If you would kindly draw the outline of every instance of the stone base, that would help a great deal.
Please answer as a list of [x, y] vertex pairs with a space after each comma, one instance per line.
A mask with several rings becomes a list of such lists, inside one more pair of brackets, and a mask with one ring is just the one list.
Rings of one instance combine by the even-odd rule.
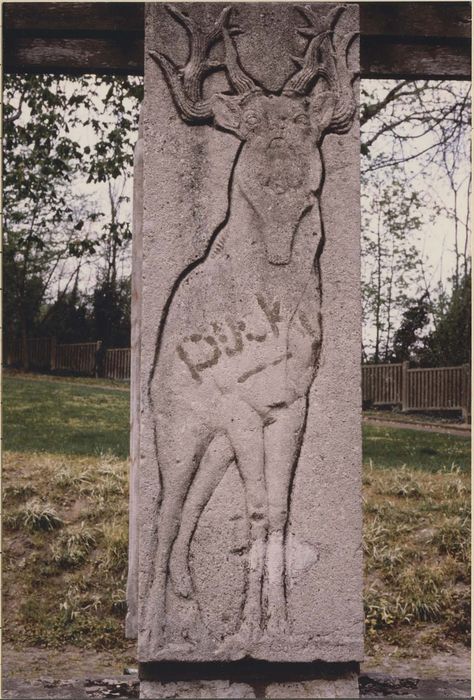
[[140, 698], [144, 700], [171, 698], [223, 698], [355, 698], [359, 697], [358, 679], [355, 673], [347, 677], [335, 680], [327, 680], [321, 679], [288, 683], [271, 683], [260, 688], [249, 684], [218, 680], [162, 683], [158, 681], [142, 681], [140, 685]]
[[170, 663], [140, 664], [140, 698], [147, 700], [166, 698], [354, 698], [359, 698], [358, 663], [339, 664], [313, 663], [304, 664], [276, 663], [246, 660], [227, 664], [190, 664]]

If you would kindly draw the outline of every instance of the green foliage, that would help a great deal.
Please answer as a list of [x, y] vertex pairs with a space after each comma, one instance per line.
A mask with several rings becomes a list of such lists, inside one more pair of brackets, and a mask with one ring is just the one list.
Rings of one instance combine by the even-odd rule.
[[429, 321], [429, 309], [428, 294], [424, 293], [418, 300], [408, 306], [403, 313], [401, 323], [394, 336], [392, 357], [389, 359], [393, 362], [400, 362], [417, 360], [419, 355], [423, 350], [423, 344], [424, 340], [421, 335]]
[[[457, 283], [455, 282], [451, 296], [447, 299], [445, 294], [440, 297], [436, 306], [431, 303], [427, 291], [422, 295], [418, 301], [410, 305], [403, 314], [401, 324], [394, 337], [392, 355], [386, 358], [394, 362], [413, 361], [422, 366], [431, 367], [470, 364], [471, 358], [471, 271]], [[426, 328], [430, 320], [430, 316], [434, 317], [434, 329], [427, 334]]]
[[103, 347], [128, 347], [130, 343], [131, 295], [130, 280], [118, 280], [103, 278], [98, 283], [93, 293], [92, 302], [93, 314], [94, 336], [103, 340]]
[[430, 366], [440, 366], [459, 365], [471, 362], [471, 274], [470, 272], [461, 279], [459, 284], [455, 285], [451, 296], [447, 303], [442, 305], [437, 312], [437, 318], [434, 331], [427, 338], [425, 351], [422, 358], [424, 364]]
[[41, 333], [46, 337], [55, 337], [59, 343], [77, 343], [97, 340], [89, 300], [86, 295], [80, 293], [76, 283], [71, 291], [63, 294], [44, 309], [43, 319], [41, 323]]
[[45, 308], [41, 329], [42, 334], [48, 337], [55, 336], [60, 343], [74, 343], [101, 340], [103, 353], [107, 347], [130, 347], [131, 299], [131, 286], [130, 279], [123, 278], [112, 281], [101, 276], [94, 289], [90, 295], [79, 292], [76, 284], [71, 292], [66, 293]]
[[118, 206], [106, 217], [87, 196], [77, 194], [79, 181], [93, 183], [108, 182], [111, 187], [115, 180], [130, 177], [133, 160], [133, 151], [138, 125], [138, 109], [142, 94], [142, 81], [138, 78], [103, 76], [82, 76], [65, 78], [61, 76], [6, 75], [4, 81], [4, 169], [3, 173], [4, 235], [5, 329], [8, 340], [21, 337], [25, 345], [27, 336], [51, 332], [51, 304], [56, 293], [55, 317], [71, 303], [67, 296], [80, 268], [81, 260], [111, 244], [117, 249], [131, 239], [129, 220], [120, 220]]

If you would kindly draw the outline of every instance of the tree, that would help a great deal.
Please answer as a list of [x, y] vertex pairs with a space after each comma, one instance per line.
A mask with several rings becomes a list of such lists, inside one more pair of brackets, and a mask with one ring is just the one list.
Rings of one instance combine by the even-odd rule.
[[129, 279], [125, 279], [113, 281], [104, 277], [99, 282], [93, 293], [93, 318], [95, 330], [95, 337], [102, 340], [103, 347], [128, 347], [130, 343], [130, 317], [131, 287]]
[[28, 336], [41, 329], [41, 324], [48, 320], [53, 304], [57, 310], [62, 297], [66, 298], [85, 258], [93, 256], [104, 242], [113, 237], [116, 246], [130, 238], [129, 221], [119, 221], [116, 215], [111, 221], [99, 209], [90, 196], [79, 194], [81, 181], [113, 184], [116, 178], [130, 177], [138, 122], [138, 108], [142, 92], [141, 79], [104, 76], [84, 76], [66, 79], [60, 76], [20, 76], [6, 75], [4, 82], [4, 172], [3, 176], [5, 289], [4, 294], [5, 328], [9, 341], [21, 337], [25, 358]]
[[436, 320], [436, 327], [430, 334], [426, 341], [426, 348], [421, 358], [424, 365], [431, 366], [444, 366], [459, 365], [471, 362], [471, 272], [469, 271], [453, 288], [452, 294], [447, 304], [435, 314]]
[[[403, 312], [411, 307], [413, 300], [426, 293], [430, 309], [438, 308], [470, 267], [469, 249], [470, 231], [470, 84], [445, 81], [363, 81], [361, 90], [362, 160], [363, 185], [362, 189], [364, 338], [362, 358], [385, 362], [390, 356], [394, 329], [402, 323]], [[400, 225], [402, 212], [406, 211], [409, 203], [411, 211], [404, 232]], [[436, 324], [436, 317], [430, 312], [430, 325]], [[395, 243], [394, 255], [390, 255], [391, 241]], [[434, 245], [438, 250], [438, 259], [433, 254]]]
[[[27, 363], [26, 340], [36, 320], [49, 283], [67, 251], [67, 239], [74, 224], [74, 210], [67, 192], [75, 170], [80, 165], [80, 148], [67, 134], [65, 116], [66, 96], [56, 89], [58, 81], [52, 76], [29, 76], [26, 80], [11, 75], [5, 82], [4, 170], [3, 179], [5, 297], [9, 300], [6, 309], [6, 326], [10, 334], [21, 336], [24, 356]], [[58, 238], [57, 233], [60, 223], [66, 224], [67, 230]]]
[[58, 296], [57, 300], [48, 306], [48, 310], [41, 327], [41, 334], [47, 337], [56, 337], [59, 343], [76, 343], [96, 340], [89, 300], [79, 291], [77, 277], [71, 292]]
[[419, 356], [423, 354], [425, 339], [422, 334], [429, 322], [429, 309], [428, 295], [425, 291], [418, 300], [408, 306], [404, 312], [400, 326], [394, 335], [393, 344], [393, 349], [390, 361], [398, 363], [406, 361], [418, 361]]
[[420, 258], [416, 242], [416, 235], [421, 225], [420, 211], [421, 203], [416, 192], [406, 190], [396, 176], [388, 183], [380, 182], [379, 190], [370, 197], [370, 206], [367, 201], [368, 193], [363, 193], [362, 230], [363, 278], [362, 282], [364, 322], [375, 328], [371, 345], [372, 353], [371, 360], [376, 363], [389, 361], [394, 330], [398, 316], [407, 305], [409, 298], [407, 291], [411, 286], [418, 283]]

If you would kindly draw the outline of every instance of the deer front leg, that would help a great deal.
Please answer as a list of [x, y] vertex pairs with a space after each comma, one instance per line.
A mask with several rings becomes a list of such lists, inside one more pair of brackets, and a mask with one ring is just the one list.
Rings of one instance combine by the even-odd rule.
[[246, 595], [243, 610], [243, 619], [238, 635], [248, 641], [256, 641], [260, 635], [262, 614], [261, 601], [268, 519], [267, 496], [265, 483], [263, 427], [261, 418], [249, 405], [235, 397], [228, 397], [228, 402], [225, 406], [225, 413], [227, 421], [227, 433], [234, 451], [237, 466], [243, 482], [245, 493], [250, 535], [248, 565], [248, 579]]
[[306, 414], [306, 398], [300, 398], [288, 407], [279, 409], [273, 422], [265, 427], [264, 433], [265, 447], [265, 477], [267, 486], [269, 513], [269, 534], [267, 552], [268, 589], [267, 630], [272, 635], [281, 635], [287, 633], [287, 621], [285, 575], [286, 560], [285, 553], [285, 532], [289, 513], [290, 491], [293, 476], [300, 450]]

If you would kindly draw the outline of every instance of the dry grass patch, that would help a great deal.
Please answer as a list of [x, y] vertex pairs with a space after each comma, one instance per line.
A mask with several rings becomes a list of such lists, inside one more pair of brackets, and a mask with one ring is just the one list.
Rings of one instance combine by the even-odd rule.
[[45, 454], [4, 453], [4, 597], [5, 641], [18, 645], [61, 646], [68, 643], [91, 648], [120, 648], [126, 646], [123, 629], [127, 560], [128, 516], [127, 462], [108, 455], [97, 457], [63, 457]]
[[469, 643], [470, 599], [470, 479], [457, 468], [433, 473], [411, 470], [405, 467], [390, 469], [378, 469], [369, 463], [364, 476], [364, 508], [365, 514], [364, 537], [366, 572], [365, 602], [367, 638], [367, 650], [373, 654], [386, 643], [404, 646], [404, 653], [409, 657], [422, 652], [415, 642], [418, 635], [424, 633], [432, 649], [445, 649], [455, 642]]
[[[127, 462], [106, 454], [98, 457], [65, 456], [17, 452], [4, 454], [4, 602], [5, 640], [19, 646], [41, 646], [58, 647], [69, 644], [79, 647], [116, 649], [125, 648], [124, 630], [128, 529]], [[460, 642], [468, 645], [470, 620], [470, 478], [458, 469], [430, 472], [406, 468], [381, 469], [369, 464], [364, 470], [365, 550], [366, 572], [365, 596], [367, 653], [375, 654], [389, 645], [397, 646], [400, 654], [407, 656], [428, 655], [435, 649], [446, 650]]]

